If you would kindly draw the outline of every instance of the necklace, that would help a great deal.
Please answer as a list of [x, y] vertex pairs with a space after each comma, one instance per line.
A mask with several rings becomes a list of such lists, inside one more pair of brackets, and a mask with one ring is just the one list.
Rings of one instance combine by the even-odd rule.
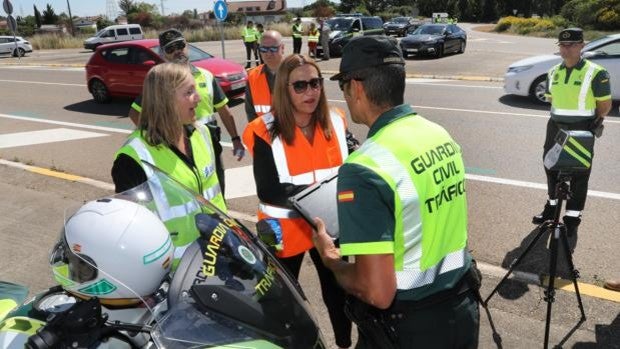
[[312, 125], [314, 120], [315, 119], [311, 118], [306, 125], [303, 126], [296, 124], [299, 128], [304, 129], [308, 128], [308, 127]]

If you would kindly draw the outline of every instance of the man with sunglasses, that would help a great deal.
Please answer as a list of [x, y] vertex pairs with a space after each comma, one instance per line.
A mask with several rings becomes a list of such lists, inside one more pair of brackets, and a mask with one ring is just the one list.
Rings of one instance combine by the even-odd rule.
[[257, 117], [262, 115], [270, 111], [272, 94], [276, 73], [280, 64], [283, 59], [284, 44], [282, 42], [282, 37], [280, 33], [274, 30], [269, 30], [264, 32], [261, 38], [258, 49], [264, 64], [263, 64], [248, 71], [248, 81], [246, 86], [245, 101], [245, 109], [248, 121], [250, 122]]
[[[368, 137], [361, 147], [349, 156], [338, 172], [337, 199], [340, 239], [339, 250], [325, 231], [324, 223], [317, 218], [314, 242], [325, 265], [334, 272], [339, 283], [349, 295], [346, 311], [358, 325], [360, 334], [357, 348], [476, 348], [478, 344], [479, 318], [478, 303], [479, 276], [467, 247], [467, 215], [464, 166], [460, 147], [444, 128], [418, 115], [409, 104], [404, 103], [405, 77], [404, 59], [395, 39], [384, 36], [361, 36], [353, 38], [344, 48], [339, 73], [330, 79], [338, 81], [354, 122], [364, 124], [370, 128]], [[355, 256], [353, 263], [342, 260], [341, 256]]]
[[[559, 130], [588, 130], [593, 132], [597, 137], [601, 135], [604, 117], [608, 114], [612, 107], [610, 88], [609, 73], [602, 67], [581, 57], [581, 51], [584, 47], [583, 32], [580, 28], [568, 28], [559, 33], [558, 45], [563, 62], [551, 68], [547, 76], [547, 87], [546, 96], [551, 102], [551, 116], [547, 124], [547, 129], [543, 157], [555, 144], [554, 140]], [[567, 200], [565, 213], [563, 220], [566, 228], [567, 236], [572, 237], [576, 243], [576, 235], [586, 201], [590, 169], [574, 173], [569, 184], [573, 195]], [[558, 172], [545, 169], [548, 187], [548, 200], [543, 210], [540, 214], [533, 217], [532, 222], [537, 225], [552, 219], [558, 201], [555, 192], [558, 176]]]
[[[221, 159], [222, 147], [220, 143], [221, 130], [215, 117], [216, 110], [232, 140], [233, 152], [239, 162], [244, 157], [245, 151], [237, 130], [234, 118], [227, 105], [228, 99], [210, 71], [192, 65], [189, 60], [189, 47], [182, 33], [176, 29], [169, 29], [159, 34], [160, 53], [164, 61], [168, 62], [188, 65], [195, 80], [197, 91], [201, 99], [195, 111], [197, 121], [209, 127], [211, 137], [215, 154], [215, 166], [222, 193], [225, 189], [225, 181], [223, 164]], [[133, 123], [137, 125], [141, 109], [141, 96], [138, 96], [131, 106], [129, 116]]]

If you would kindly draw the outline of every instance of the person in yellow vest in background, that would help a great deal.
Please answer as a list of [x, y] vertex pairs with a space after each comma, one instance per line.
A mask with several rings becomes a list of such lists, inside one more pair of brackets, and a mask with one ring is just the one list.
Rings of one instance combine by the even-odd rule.
[[[189, 62], [189, 47], [182, 33], [176, 29], [169, 29], [160, 33], [159, 40], [161, 51], [161, 57], [167, 62], [182, 64], [189, 68], [196, 82], [196, 88], [201, 98], [197, 108], [195, 109], [197, 121], [209, 127], [215, 153], [216, 169], [222, 194], [225, 190], [225, 175], [221, 155], [223, 150], [220, 143], [221, 137], [221, 131], [215, 116], [216, 110], [230, 136], [233, 146], [232, 151], [239, 161], [243, 158], [245, 151], [237, 130], [234, 118], [227, 105], [228, 99], [211, 72], [193, 65]], [[141, 111], [141, 96], [138, 96], [131, 105], [129, 116], [134, 125], [138, 125]]]
[[[544, 147], [543, 158], [555, 143], [554, 139], [559, 130], [589, 130], [596, 134], [597, 130], [601, 128], [604, 118], [612, 108], [609, 73], [602, 67], [581, 57], [581, 51], [584, 47], [583, 32], [580, 28], [569, 28], [560, 31], [558, 41], [559, 49], [563, 62], [551, 68], [547, 76], [547, 89], [546, 96], [551, 102], [551, 116], [547, 124], [547, 129]], [[563, 221], [566, 227], [566, 232], [572, 244], [571, 249], [575, 247], [578, 228], [586, 201], [591, 165], [590, 169], [573, 173], [570, 183], [571, 197], [567, 200]], [[548, 200], [541, 214], [533, 217], [532, 222], [537, 225], [552, 219], [558, 202], [555, 191], [558, 178], [558, 172], [545, 169], [548, 187]]]
[[259, 62], [257, 48], [257, 32], [252, 21], [248, 21], [246, 27], [243, 28], [241, 32], [241, 36], [244, 42], [246, 50], [246, 69], [250, 69], [252, 61], [251, 58], [252, 52], [254, 55], [254, 61], [256, 66], [258, 66]]
[[[258, 23], [256, 26], [256, 37], [257, 39], [256, 44], [257, 50], [259, 46], [263, 35], [264, 33], [264, 27], [262, 23]], [[263, 63], [262, 54], [261, 56], [259, 51], [259, 58], [260, 64], [264, 64]]]
[[259, 46], [259, 52], [264, 64], [254, 68], [248, 71], [248, 77], [245, 95], [245, 109], [247, 118], [249, 122], [271, 110], [272, 94], [274, 84], [277, 70], [283, 58], [284, 48], [281, 34], [273, 30], [267, 30], [262, 37]]
[[301, 24], [301, 20], [298, 16], [294, 22], [293, 26], [292, 26], [293, 48], [293, 53], [300, 54], [301, 52], [302, 41], [303, 29], [303, 25]]
[[[172, 63], [163, 63], [152, 68], [145, 78], [142, 95], [142, 110], [137, 128], [128, 138], [123, 146], [117, 151], [111, 173], [116, 192], [120, 193], [141, 184], [156, 175], [151, 167], [147, 166], [144, 162], [154, 165], [172, 178], [206, 199], [225, 212], [227, 209], [217, 176], [215, 154], [211, 139], [209, 128], [196, 120], [196, 110], [201, 99], [195, 80], [188, 65]], [[174, 232], [171, 236], [175, 249], [175, 265], [185, 249], [199, 236], [197, 230], [184, 224], [185, 216], [196, 213], [192, 205], [184, 205], [183, 199], [169, 193], [163, 185], [152, 189], [154, 195], [158, 195], [157, 202], [162, 205], [161, 209], [169, 212], [164, 222], [169, 231]]]
[[[476, 348], [478, 344], [479, 322], [479, 277], [467, 247], [467, 210], [464, 166], [461, 148], [444, 128], [418, 115], [404, 99], [405, 85], [405, 63], [396, 39], [386, 36], [362, 36], [353, 38], [344, 48], [339, 72], [330, 79], [338, 80], [353, 121], [370, 127], [366, 141], [348, 157], [338, 171], [337, 194], [340, 246], [336, 247], [320, 219], [314, 220], [318, 230], [314, 235], [314, 243], [326, 267], [333, 271], [339, 283], [348, 294], [347, 312], [358, 325], [360, 335], [356, 348]], [[448, 170], [452, 175], [440, 179], [432, 174]], [[342, 260], [341, 256], [355, 256], [354, 263]]]
[[311, 23], [310, 26], [308, 34], [308, 55], [312, 58], [316, 59], [317, 57], [317, 48], [320, 36], [320, 32], [317, 28], [315, 23]]

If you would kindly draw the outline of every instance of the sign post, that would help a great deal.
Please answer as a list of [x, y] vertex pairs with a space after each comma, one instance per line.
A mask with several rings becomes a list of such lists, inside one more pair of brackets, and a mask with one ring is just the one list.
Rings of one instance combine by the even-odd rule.
[[19, 61], [21, 59], [21, 55], [18, 48], [16, 36], [17, 27], [17, 23], [15, 19], [12, 15], [13, 11], [13, 6], [10, 0], [3, 0], [3, 8], [4, 10], [7, 14], [7, 23], [13, 34], [14, 41], [15, 45], [15, 51], [14, 51], [17, 55]]
[[226, 58], [225, 54], [224, 35], [221, 21], [222, 23], [226, 19], [228, 12], [227, 3], [223, 0], [216, 0], [214, 6], [214, 14], [217, 20], [218, 25], [221, 37], [222, 55], [223, 58]]

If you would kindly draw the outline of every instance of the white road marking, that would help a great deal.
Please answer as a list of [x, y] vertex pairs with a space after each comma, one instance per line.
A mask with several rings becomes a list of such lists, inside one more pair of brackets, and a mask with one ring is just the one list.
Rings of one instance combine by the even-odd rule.
[[57, 128], [53, 129], [35, 131], [23, 132], [4, 134], [0, 134], [0, 149], [24, 146], [57, 142], [72, 140], [109, 136], [106, 134], [63, 128]]
[[405, 83], [412, 85], [418, 85], [435, 86], [465, 88], [470, 88], [493, 89], [503, 89], [503, 86], [494, 86], [472, 85], [461, 84], [439, 83], [435, 83], [435, 81], [441, 82], [444, 81], [449, 81], [447, 80], [423, 79], [416, 79], [419, 80], [429, 80], [428, 82], [424, 81], [409, 81], [415, 79], [407, 79]]
[[79, 87], [83, 88], [87, 86], [85, 84], [81, 84], [61, 83], [46, 82], [36, 81], [30, 81], [16, 80], [12, 80], [0, 79], [0, 82], [19, 83], [32, 84], [51, 85], [68, 86], [75, 87]]
[[0, 66], [0, 69], [23, 70], [47, 71], [62, 71], [77, 72], [81, 72], [83, 73], [85, 69], [84, 67], [60, 67], [38, 66]]
[[26, 121], [43, 123], [59, 125], [72, 127], [76, 127], [95, 130], [109, 132], [129, 134], [133, 131], [132, 130], [120, 129], [121, 128], [105, 127], [92, 125], [82, 124], [53, 120], [38, 118], [20, 116], [5, 114], [0, 114], [0, 118], [12, 119]]

